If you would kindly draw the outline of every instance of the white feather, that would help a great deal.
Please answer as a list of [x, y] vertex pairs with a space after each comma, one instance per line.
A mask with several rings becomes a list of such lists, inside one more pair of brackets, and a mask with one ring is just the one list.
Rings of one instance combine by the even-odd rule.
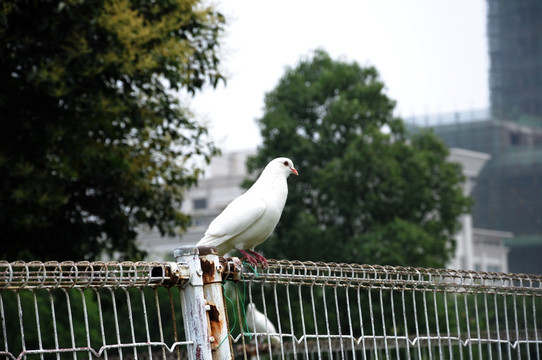
[[197, 246], [215, 246], [220, 256], [234, 249], [243, 250], [254, 250], [255, 246], [263, 242], [271, 235], [281, 216], [287, 197], [288, 191], [286, 178], [292, 173], [297, 175], [297, 171], [294, 167], [292, 161], [286, 158], [278, 158], [271, 161], [251, 188], [234, 200], [212, 221], [203, 238], [198, 242]]
[[[254, 333], [267, 334], [276, 334], [277, 332], [275, 326], [271, 322], [264, 314], [257, 310], [254, 303], [250, 303], [247, 307], [246, 316], [247, 325], [250, 331]], [[270, 337], [271, 341], [275, 343], [280, 343], [280, 337], [276, 335]]]

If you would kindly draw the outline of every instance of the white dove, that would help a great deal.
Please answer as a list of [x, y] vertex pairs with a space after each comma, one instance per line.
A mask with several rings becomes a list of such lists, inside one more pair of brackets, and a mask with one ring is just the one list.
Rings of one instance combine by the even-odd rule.
[[287, 177], [291, 174], [299, 175], [290, 158], [280, 157], [269, 162], [256, 182], [244, 193], [232, 201], [210, 224], [202, 239], [198, 242], [196, 246], [216, 246], [219, 255], [223, 255], [234, 249], [239, 250], [251, 264], [256, 265], [260, 263], [267, 267], [267, 259], [254, 251], [255, 246], [263, 242], [271, 235], [281, 216], [288, 195]]
[[[248, 327], [251, 332], [256, 333], [276, 334], [277, 332], [275, 327], [267, 317], [262, 313], [256, 309], [255, 304], [251, 302], [248, 304], [246, 314], [246, 319]], [[280, 336], [274, 335], [269, 337], [273, 343], [280, 343]]]

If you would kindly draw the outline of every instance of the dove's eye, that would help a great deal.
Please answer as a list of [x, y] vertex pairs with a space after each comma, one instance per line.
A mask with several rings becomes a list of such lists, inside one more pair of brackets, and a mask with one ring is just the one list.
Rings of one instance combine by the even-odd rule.
[[283, 165], [284, 163], [284, 166], [288, 166], [288, 164], [289, 166], [288, 161], [284, 161]]

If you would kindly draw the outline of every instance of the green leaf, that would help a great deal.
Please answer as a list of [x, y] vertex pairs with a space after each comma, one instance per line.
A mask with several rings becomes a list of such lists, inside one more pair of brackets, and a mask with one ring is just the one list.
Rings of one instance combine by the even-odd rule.
[[462, 174], [459, 167], [446, 161], [448, 151], [442, 142], [431, 132], [421, 132], [415, 135], [408, 134], [402, 120], [393, 116], [395, 103], [385, 94], [385, 87], [375, 68], [331, 59], [325, 51], [317, 50], [310, 57], [302, 59], [295, 68], [288, 68], [274, 89], [266, 94], [264, 114], [258, 121], [264, 143], [256, 155], [248, 161], [250, 171], [262, 168], [269, 160], [278, 156], [289, 156], [294, 162], [301, 176], [289, 179], [289, 196], [275, 235], [261, 246], [267, 257], [305, 260], [417, 266], [444, 266], [453, 252], [459, 216], [469, 211], [471, 202], [461, 191]]
[[135, 245], [136, 228], [142, 224], [155, 227], [165, 234], [184, 231], [190, 219], [179, 211], [184, 191], [196, 181], [201, 169], [184, 165], [198, 159], [208, 160], [219, 152], [207, 136], [206, 129], [197, 122], [176, 96], [174, 90], [183, 89], [194, 92], [223, 78], [219, 68], [219, 39], [224, 29], [224, 17], [212, 7], [206, 7], [198, 1], [158, 1], [150, 3], [125, 0], [101, 1], [33, 2], [9, 0], [0, 7], [0, 21], [7, 25], [0, 32], [0, 119], [0, 204], [0, 223], [4, 247], [0, 247], [0, 256], [7, 261], [25, 258], [61, 260], [95, 259], [105, 254], [134, 259], [143, 255]]

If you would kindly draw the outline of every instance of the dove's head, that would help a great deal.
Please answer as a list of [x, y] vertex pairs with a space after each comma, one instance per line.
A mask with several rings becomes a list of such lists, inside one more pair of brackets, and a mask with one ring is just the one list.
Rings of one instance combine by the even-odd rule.
[[254, 311], [255, 309], [255, 304], [251, 302], [252, 303], [249, 303], [247, 307], [247, 311]]
[[284, 157], [280, 157], [273, 160], [268, 164], [268, 166], [272, 166], [278, 169], [282, 172], [283, 172], [286, 177], [293, 173], [293, 174], [298, 175], [298, 173], [294, 166], [293, 162], [289, 159]]

